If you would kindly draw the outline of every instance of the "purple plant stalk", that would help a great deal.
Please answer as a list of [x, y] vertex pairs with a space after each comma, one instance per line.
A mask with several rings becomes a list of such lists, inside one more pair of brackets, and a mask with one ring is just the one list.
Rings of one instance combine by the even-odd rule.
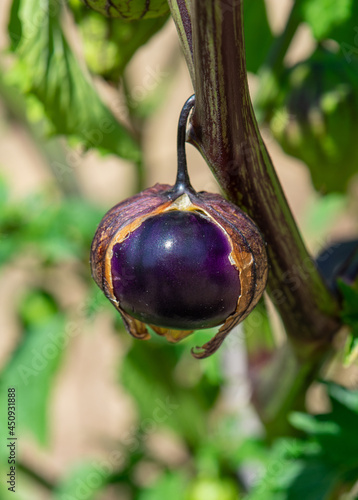
[[[246, 68], [243, 23], [243, 2], [238, 0], [169, 0], [173, 17], [177, 27], [196, 95], [196, 106], [192, 117], [188, 140], [199, 150], [212, 170], [226, 197], [248, 213], [259, 227], [267, 244], [270, 265], [268, 292], [282, 319], [288, 336], [291, 341], [282, 352], [278, 351], [263, 364], [257, 362], [257, 358], [262, 359], [262, 353], [250, 353], [249, 359], [254, 391], [253, 398], [261, 418], [272, 435], [284, 429], [288, 410], [302, 408], [305, 391], [330, 350], [333, 338], [340, 325], [338, 317], [339, 305], [325, 284], [304, 244], [289, 207], [259, 130], [249, 94]], [[260, 378], [260, 371], [266, 373]], [[287, 362], [292, 369], [287, 370]]]

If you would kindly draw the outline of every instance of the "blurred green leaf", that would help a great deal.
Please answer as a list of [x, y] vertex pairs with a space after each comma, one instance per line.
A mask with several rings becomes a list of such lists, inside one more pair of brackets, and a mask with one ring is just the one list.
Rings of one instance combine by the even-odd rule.
[[307, 205], [305, 212], [305, 218], [303, 222], [304, 232], [307, 239], [311, 238], [318, 241], [327, 237], [334, 224], [347, 208], [347, 199], [344, 195], [337, 193], [330, 193], [323, 197], [320, 197]]
[[94, 9], [103, 15], [110, 17], [120, 18], [125, 20], [128, 22], [132, 22], [139, 19], [146, 19], [166, 15], [170, 9], [166, 0], [111, 0], [111, 2], [107, 2], [106, 0], [86, 0], [86, 5], [90, 8]]
[[133, 56], [140, 47], [147, 43], [149, 39], [161, 29], [167, 20], [168, 16], [129, 22], [113, 18], [108, 18], [90, 9], [76, 1], [76, 2], [71, 1], [70, 5], [81, 34], [84, 47], [84, 54], [90, 71], [103, 77], [113, 82], [117, 83], [125, 68]]
[[309, 434], [317, 434], [315, 435], [324, 434], [324, 435], [329, 434], [335, 436], [339, 435], [340, 431], [340, 427], [337, 423], [332, 421], [324, 422], [318, 420], [312, 417], [311, 415], [302, 413], [292, 413], [290, 416], [290, 421], [293, 426]]
[[248, 355], [253, 357], [268, 356], [275, 348], [275, 340], [266, 306], [263, 298], [262, 298], [251, 314], [245, 320], [243, 324], [244, 334], [243, 342], [245, 343], [247, 349]]
[[358, 283], [354, 285], [349, 285], [343, 281], [339, 279], [338, 285], [341, 292], [343, 296], [343, 305], [341, 313], [341, 317], [346, 324], [354, 328], [358, 328]]
[[334, 469], [340, 474], [348, 473], [354, 471], [358, 475], [358, 437], [356, 432], [356, 428], [358, 416], [358, 391], [353, 391], [337, 385], [333, 383], [326, 383], [328, 395], [332, 405], [332, 411], [326, 414], [314, 415], [299, 414], [295, 413], [291, 415], [290, 420], [295, 427], [309, 434], [320, 447], [320, 451], [319, 455], [322, 461], [330, 467]]
[[18, 314], [21, 322], [24, 328], [30, 328], [34, 325], [40, 325], [51, 320], [51, 318], [59, 312], [59, 309], [54, 297], [44, 290], [38, 289], [32, 289], [22, 298], [19, 307]]
[[9, 197], [9, 187], [4, 177], [0, 176], [0, 213], [5, 205], [7, 204]]
[[305, 463], [302, 457], [305, 451], [310, 451], [310, 446], [304, 442], [290, 438], [281, 438], [276, 440], [268, 454], [267, 458], [263, 463], [264, 468], [251, 491], [247, 496], [247, 500], [287, 500], [287, 491], [291, 484], [304, 468]]
[[15, 258], [19, 253], [33, 251], [36, 256], [47, 262], [58, 262], [72, 257], [76, 257], [88, 262], [90, 245], [97, 225], [102, 217], [102, 210], [93, 206], [86, 201], [72, 198], [54, 200], [52, 192], [29, 196], [23, 200], [10, 200], [2, 205], [0, 212], [0, 233], [1, 237], [0, 254], [0, 266]]
[[317, 415], [311, 415], [300, 413], [291, 414], [290, 421], [294, 427], [304, 432], [307, 436], [306, 440], [280, 439], [275, 442], [269, 455], [269, 459], [265, 463], [265, 472], [252, 491], [248, 496], [246, 500], [300, 500], [304, 498], [308, 500], [327, 500], [340, 484], [351, 484], [358, 476], [358, 439], [356, 431], [358, 412], [358, 391], [352, 391], [331, 382], [324, 383], [333, 409], [328, 413]]
[[355, 142], [358, 112], [358, 61], [354, 64], [347, 64], [342, 53], [320, 47], [309, 58], [288, 69], [281, 79], [279, 95], [277, 96], [276, 107], [270, 122], [271, 130], [285, 152], [305, 162], [309, 168], [315, 188], [324, 193], [345, 191], [350, 180], [357, 172], [358, 158], [358, 149]]
[[304, 0], [302, 6], [302, 19], [308, 23], [316, 40], [321, 41], [325, 39], [332, 39], [338, 43], [343, 54], [347, 64], [354, 62], [358, 63], [358, 4], [356, 0], [342, 0], [338, 1], [334, 0]]
[[54, 500], [72, 500], [76, 499], [87, 500], [96, 500], [98, 493], [106, 484], [109, 474], [109, 473], [113, 472], [102, 467], [100, 461], [97, 466], [94, 461], [93, 463], [83, 463], [73, 468], [66, 478], [65, 476], [56, 488], [54, 495]]
[[193, 483], [190, 487], [185, 500], [239, 500], [238, 488], [234, 481], [225, 478], [205, 477], [200, 477], [193, 481]]
[[244, 2], [244, 17], [245, 21], [244, 25], [245, 37], [245, 43], [247, 70], [250, 72], [256, 73], [260, 68], [266, 59], [272, 43], [274, 39], [268, 22], [266, 8], [264, 0], [253, 0]]
[[[41, 444], [46, 444], [48, 436], [48, 419], [47, 419], [49, 400], [54, 379], [57, 373], [66, 344], [65, 329], [65, 319], [63, 315], [51, 316], [46, 322], [34, 323], [24, 332], [23, 339], [5, 368], [1, 375], [0, 390], [3, 397], [9, 387], [16, 387], [16, 437], [27, 431], [34, 435]], [[5, 414], [6, 406], [2, 403], [0, 413], [2, 435], [7, 435]], [[6, 452], [5, 447], [0, 453]]]
[[[302, 13], [304, 21], [308, 23], [312, 30], [313, 34], [318, 41], [327, 38], [331, 38], [335, 28], [344, 25], [345, 29], [347, 28], [347, 21], [354, 20], [354, 11], [356, 2], [353, 0], [304, 0], [302, 4]], [[358, 20], [355, 17], [355, 22]]]
[[348, 389], [337, 384], [328, 384], [328, 388], [329, 394], [333, 409], [340, 410], [341, 412], [344, 410], [348, 411], [350, 416], [350, 412], [358, 415], [358, 391], [348, 390]]
[[153, 337], [150, 342], [143, 342], [135, 341], [132, 347], [123, 360], [121, 367], [121, 382], [134, 398], [139, 410], [139, 434], [143, 437], [149, 432], [154, 432], [163, 426], [171, 427], [184, 439], [194, 446], [204, 439], [208, 430], [206, 426], [207, 414], [217, 398], [219, 389], [207, 381], [205, 375], [193, 386], [187, 385], [190, 380], [190, 371], [198, 372], [194, 359], [185, 365], [185, 380], [179, 376], [177, 370], [182, 352], [187, 356], [182, 346], [174, 346]]
[[350, 364], [357, 359], [358, 355], [358, 283], [350, 285], [339, 279], [338, 286], [343, 298], [343, 302], [341, 312], [341, 317], [344, 323], [350, 327], [351, 331], [345, 347], [345, 363], [349, 365]]
[[332, 39], [338, 43], [343, 54], [347, 64], [354, 62], [358, 63], [358, 3], [354, 0], [342, 0], [338, 1], [332, 0], [304, 0], [302, 4], [301, 11], [303, 20], [308, 23], [316, 40], [321, 41], [325, 39]]
[[104, 105], [89, 78], [76, 59], [67, 41], [60, 24], [62, 8], [60, 3], [55, 0], [19, 0], [12, 8], [9, 26], [9, 31], [13, 47], [21, 59], [19, 78], [25, 91], [36, 96], [43, 105], [46, 114], [52, 123], [56, 134], [78, 137], [87, 148], [96, 148], [105, 152], [113, 153], [123, 158], [138, 162], [141, 156], [137, 143], [125, 127], [118, 122], [108, 108]]
[[339, 476], [338, 472], [320, 461], [308, 460], [287, 489], [287, 500], [302, 500], [303, 498], [306, 500], [327, 500], [330, 494], [339, 480]]
[[[15, 491], [9, 491], [7, 488], [11, 486], [5, 482], [9, 479], [7, 479], [7, 475], [9, 472], [9, 466], [6, 462], [6, 465], [0, 467], [0, 471], [1, 477], [6, 478], [6, 480], [0, 482], [0, 498], [3, 500], [27, 500], [34, 497], [30, 494], [33, 493], [34, 488], [32, 488], [32, 491], [27, 489], [28, 485], [26, 481], [18, 470], [16, 472], [16, 483]], [[19, 488], [18, 486], [20, 481], [21, 487]]]
[[187, 481], [184, 476], [181, 472], [174, 472], [170, 473], [168, 472], [162, 476], [156, 481], [154, 485], [140, 491], [136, 499], [137, 500], [160, 500], [164, 499], [177, 500], [183, 500], [183, 493], [186, 488]]

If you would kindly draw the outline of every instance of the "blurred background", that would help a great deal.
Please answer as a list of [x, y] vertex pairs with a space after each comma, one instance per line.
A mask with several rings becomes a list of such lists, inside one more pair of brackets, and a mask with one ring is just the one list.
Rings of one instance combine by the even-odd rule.
[[[176, 126], [182, 104], [193, 91], [173, 21], [164, 19], [149, 28], [146, 43], [135, 41], [131, 52], [132, 29], [116, 44], [115, 37], [104, 41], [105, 19], [74, 0], [63, 14], [62, 26], [80, 68], [91, 73], [93, 88], [112, 115], [130, 130], [132, 139], [123, 145], [99, 148], [101, 129], [74, 136], [70, 128], [82, 126], [59, 122], [61, 113], [31, 80], [42, 67], [36, 49], [18, 51], [16, 37], [9, 35], [8, 25], [14, 28], [20, 1], [2, 0], [0, 7], [0, 342], [1, 435], [6, 434], [6, 396], [9, 385], [17, 388], [17, 493], [9, 493], [3, 480], [7, 456], [5, 441], [0, 442], [1, 475], [0, 498], [22, 500], [137, 499], [233, 500], [239, 498], [287, 498], [269, 495], [261, 481], [271, 466], [275, 477], [281, 476], [286, 468], [280, 454], [273, 458], [264, 442], [264, 431], [250, 403], [250, 387], [246, 372], [245, 326], [235, 329], [219, 352], [207, 360], [197, 361], [190, 356], [190, 349], [210, 338], [211, 332], [198, 332], [178, 345], [169, 345], [154, 335], [149, 342], [134, 341], [124, 330], [119, 316], [92, 281], [89, 266], [90, 243], [100, 219], [114, 204], [157, 182], [173, 184], [176, 173]], [[308, 246], [315, 255], [332, 242], [358, 235], [358, 209], [357, 148], [352, 137], [357, 137], [358, 91], [356, 68], [346, 59], [358, 53], [358, 31], [346, 32], [347, 51], [342, 55], [335, 37], [319, 45], [313, 25], [302, 21], [293, 34], [281, 62], [282, 68], [295, 68], [280, 79], [279, 90], [265, 70], [268, 49], [286, 28], [293, 2], [286, 0], [268, 0], [255, 11], [262, 28], [258, 29], [248, 11], [247, 43], [250, 89], [261, 123], [261, 130], [288, 200]], [[188, 145], [188, 165], [194, 188], [219, 193], [215, 179], [197, 151]], [[338, 383], [358, 389], [357, 366], [344, 367], [338, 358], [331, 368]], [[309, 394], [308, 405], [314, 414], [327, 408], [327, 401], [318, 383]], [[266, 297], [266, 305], [277, 345], [284, 336], [279, 319]], [[83, 120], [99, 104], [85, 88], [82, 97]], [[248, 331], [264, 328], [268, 317], [252, 313]], [[313, 83], [321, 80], [325, 106], [320, 115]], [[334, 130], [324, 121], [339, 108], [341, 123], [333, 116]], [[57, 98], [62, 86], [50, 81], [47, 85]], [[333, 60], [328, 73], [320, 74], [326, 57]], [[257, 52], [259, 60], [250, 59], [250, 51]], [[345, 166], [334, 170], [335, 163]]]

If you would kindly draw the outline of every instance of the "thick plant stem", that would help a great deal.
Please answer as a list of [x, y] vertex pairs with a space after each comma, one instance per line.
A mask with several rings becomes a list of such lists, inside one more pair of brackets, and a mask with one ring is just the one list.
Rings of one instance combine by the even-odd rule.
[[[191, 31], [188, 36], [192, 41], [192, 54], [188, 43], [183, 46], [190, 68], [194, 67], [193, 82], [196, 95], [196, 104], [191, 123], [190, 140], [200, 151], [212, 169], [221, 187], [228, 198], [246, 211], [258, 225], [266, 241], [270, 264], [268, 291], [281, 316], [288, 335], [291, 339], [293, 356], [298, 370], [301, 364], [305, 366], [300, 389], [295, 390], [295, 401], [288, 393], [280, 392], [281, 406], [277, 402], [277, 411], [296, 407], [321, 360], [329, 349], [333, 336], [339, 327], [338, 314], [339, 306], [327, 288], [307, 251], [297, 228], [258, 128], [249, 94], [247, 79], [243, 30], [243, 4], [235, 0], [192, 0], [190, 7], [191, 23], [179, 16], [181, 9], [173, 9], [173, 14], [179, 33], [189, 26]], [[189, 10], [185, 10], [184, 15], [189, 16]]]

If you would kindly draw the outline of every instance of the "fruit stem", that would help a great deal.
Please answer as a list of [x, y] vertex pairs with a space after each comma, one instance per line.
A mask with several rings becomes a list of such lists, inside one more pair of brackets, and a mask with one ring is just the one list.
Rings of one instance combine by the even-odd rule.
[[188, 191], [195, 192], [191, 185], [188, 173], [185, 148], [186, 140], [186, 128], [190, 112], [195, 104], [195, 94], [194, 94], [187, 99], [181, 111], [178, 123], [177, 146], [177, 157], [178, 161], [177, 168], [177, 176], [175, 184], [171, 192], [177, 195]]

